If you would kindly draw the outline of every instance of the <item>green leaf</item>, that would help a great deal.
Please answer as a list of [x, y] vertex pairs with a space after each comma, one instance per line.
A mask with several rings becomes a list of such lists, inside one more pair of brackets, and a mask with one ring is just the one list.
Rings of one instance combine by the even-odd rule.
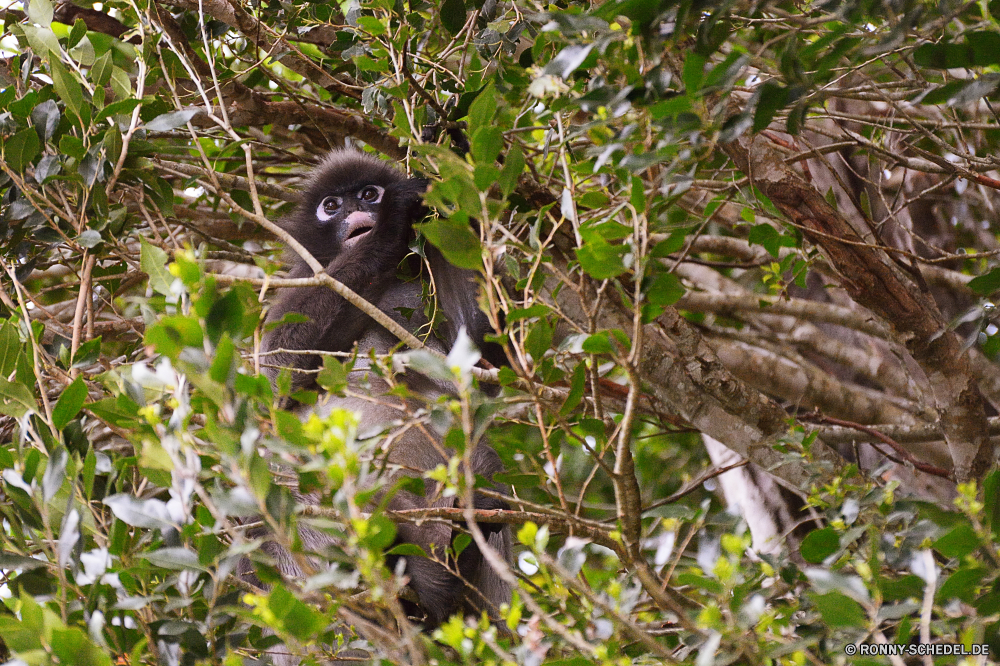
[[76, 238], [76, 242], [85, 248], [92, 248], [97, 246], [102, 240], [100, 232], [92, 229], [88, 229], [84, 231]]
[[79, 160], [83, 158], [86, 154], [86, 149], [81, 139], [69, 134], [65, 134], [60, 138], [59, 145], [60, 152]]
[[280, 585], [275, 585], [267, 599], [267, 606], [284, 629], [300, 640], [315, 639], [315, 635], [327, 626], [327, 621], [324, 616], [296, 598]]
[[156, 351], [172, 358], [176, 357], [185, 347], [191, 347], [200, 348], [203, 344], [202, 328], [197, 319], [181, 315], [164, 317], [154, 325], [147, 328], [144, 338], [144, 344], [153, 346]]
[[72, 368], [82, 368], [93, 364], [100, 356], [102, 340], [102, 336], [98, 336], [93, 339], [81, 344], [72, 360]]
[[82, 39], [86, 36], [87, 28], [85, 21], [81, 18], [76, 18], [73, 25], [68, 38], [67, 39], [67, 47], [72, 49], [78, 45]]
[[4, 160], [11, 169], [17, 172], [22, 172], [38, 153], [40, 148], [40, 142], [36, 130], [31, 127], [20, 131], [3, 143], [3, 152]]
[[387, 555], [408, 556], [425, 557], [429, 557], [425, 550], [416, 544], [406, 543], [399, 544], [384, 553]]
[[983, 67], [987, 66], [1000, 64], [1000, 34], [994, 30], [989, 31], [978, 31], [965, 34], [965, 39], [972, 51], [972, 60], [975, 65]]
[[161, 249], [150, 244], [144, 239], [140, 237], [140, 267], [149, 277], [149, 286], [159, 293], [165, 295], [171, 295], [170, 287], [174, 279], [167, 269], [169, 261], [168, 255]]
[[438, 248], [449, 262], [457, 267], [476, 270], [482, 267], [482, 250], [479, 238], [473, 232], [468, 224], [454, 218], [437, 218], [416, 227], [434, 246]]
[[781, 246], [787, 247], [794, 246], [794, 240], [781, 235], [775, 228], [768, 224], [764, 223], [752, 227], [748, 236], [748, 242], [751, 244], [758, 244], [765, 248], [773, 257], [778, 258]]
[[916, 599], [922, 599], [925, 586], [924, 580], [914, 574], [910, 574], [896, 580], [893, 580], [882, 577], [878, 578], [878, 587], [882, 593], [884, 601], [899, 601], [911, 598]]
[[654, 277], [645, 290], [646, 299], [651, 305], [664, 307], [675, 304], [684, 294], [686, 290], [678, 277], [672, 273], [660, 273]]
[[520, 175], [523, 173], [526, 165], [522, 151], [515, 142], [505, 156], [505, 161], [498, 180], [498, 183], [505, 197], [509, 197], [512, 192], [516, 189]]
[[84, 99], [82, 85], [53, 55], [50, 59], [50, 72], [55, 90], [68, 109], [80, 118]]
[[1000, 470], [994, 470], [988, 474], [983, 483], [984, 522], [987, 528], [991, 528], [996, 532], [1000, 526]]
[[358, 25], [373, 36], [379, 36], [385, 34], [387, 31], [387, 27], [382, 21], [375, 17], [371, 16], [359, 16], [357, 20]]
[[612, 245], [598, 238], [594, 238], [576, 250], [577, 257], [583, 270], [596, 279], [601, 280], [615, 277], [624, 273], [628, 270], [622, 262], [623, 255], [628, 251], [628, 247], [623, 245]]
[[163, 114], [146, 123], [146, 129], [149, 131], [163, 132], [171, 130], [184, 125], [199, 112], [197, 109], [184, 109], [179, 111]]
[[236, 359], [237, 351], [235, 346], [229, 336], [223, 335], [216, 346], [215, 353], [209, 372], [209, 378], [214, 382], [218, 384], [227, 384], [232, 378], [232, 374], [235, 370], [234, 363]]
[[82, 377], [78, 376], [61, 394], [54, 407], [52, 413], [53, 423], [58, 430], [62, 430], [80, 411], [88, 395], [87, 385]]
[[919, 66], [940, 69], [965, 68], [973, 66], [974, 56], [973, 49], [963, 44], [940, 43], [936, 44], [923, 44], [913, 51], [914, 62]]
[[815, 564], [822, 563], [825, 559], [839, 550], [840, 546], [839, 534], [831, 527], [811, 531], [802, 541], [800, 548], [801, 555], [807, 562]]
[[397, 529], [395, 525], [390, 519], [383, 515], [373, 515], [364, 522], [364, 527], [358, 530], [359, 534], [359, 545], [374, 551], [381, 551], [390, 546], [395, 541]]
[[[108, 84], [111, 78], [113, 64], [112, 55], [112, 51], [109, 50], [97, 58], [90, 72], [90, 76], [91, 80], [95, 85], [104, 86]], [[137, 104], [139, 100], [131, 100]]]
[[759, 97], [754, 116], [753, 127], [753, 132], [759, 132], [767, 128], [777, 112], [789, 103], [789, 93], [788, 89], [773, 81], [766, 81], [760, 88]]
[[440, 15], [442, 24], [453, 36], [461, 31], [465, 24], [467, 10], [464, 0], [444, 0], [441, 6]]
[[530, 318], [544, 316], [552, 310], [543, 303], [536, 303], [529, 307], [521, 309], [517, 308], [511, 310], [506, 319], [508, 323]]
[[26, 9], [28, 17], [32, 22], [41, 26], [48, 26], [52, 23], [53, 17], [53, 6], [49, 0], [30, 0], [30, 2], [26, 2]]
[[524, 348], [533, 357], [535, 364], [539, 363], [552, 345], [553, 337], [553, 328], [549, 322], [545, 319], [539, 319], [531, 328], [524, 342]]
[[607, 332], [603, 331], [589, 336], [581, 345], [582, 350], [589, 354], [611, 354], [616, 351]]
[[469, 108], [469, 128], [470, 132], [475, 133], [479, 128], [487, 126], [491, 123], [492, 119], [496, 112], [497, 103], [496, 98], [496, 91], [491, 83], [481, 92], [476, 97]]
[[821, 595], [812, 593], [808, 595], [819, 611], [825, 623], [831, 628], [848, 627], [863, 627], [867, 622], [867, 617], [862, 607], [859, 603], [847, 596], [838, 592], [832, 592]]
[[25, 24], [21, 24], [20, 28], [23, 31], [31, 49], [34, 53], [41, 57], [58, 58], [60, 53], [60, 47], [58, 39], [49, 26], [40, 26]]
[[239, 338], [242, 331], [245, 310], [239, 294], [236, 290], [231, 290], [214, 302], [206, 318], [206, 332], [213, 345], [217, 344], [223, 333], [229, 333], [231, 337]]
[[706, 58], [702, 55], [693, 52], [689, 52], [685, 60], [683, 68], [682, 77], [686, 94], [691, 96], [700, 89], [705, 72]]
[[976, 564], [971, 566], [958, 569], [942, 583], [935, 596], [939, 603], [945, 603], [952, 599], [959, 599], [966, 603], [972, 603], [983, 579], [987, 573], [987, 569]]
[[49, 99], [35, 107], [31, 113], [31, 119], [36, 129], [39, 130], [44, 140], [50, 139], [53, 135], [58, 127], [61, 116], [58, 106], [54, 100]]
[[29, 411], [38, 413], [38, 408], [32, 391], [23, 384], [8, 381], [0, 376], [0, 413], [19, 418]]
[[573, 412], [582, 401], [586, 387], [586, 364], [581, 362], [577, 364], [574, 369], [570, 384], [570, 390], [564, 403], [560, 409], [560, 414], [565, 416]]
[[16, 368], [18, 359], [22, 352], [21, 342], [15, 325], [11, 324], [8, 320], [0, 320], [0, 376], [7, 377]]
[[347, 373], [344, 365], [334, 357], [330, 356], [323, 356], [323, 368], [319, 373], [316, 380], [317, 384], [331, 393], [338, 393], [344, 390], [347, 385]]
[[978, 548], [980, 544], [979, 538], [970, 524], [963, 522], [933, 543], [932, 547], [947, 558], [961, 558], [969, 554]]
[[488, 164], [492, 165], [496, 160], [503, 148], [503, 132], [499, 127], [493, 126], [483, 126], [476, 130], [472, 140], [472, 153], [476, 162], [480, 164]]

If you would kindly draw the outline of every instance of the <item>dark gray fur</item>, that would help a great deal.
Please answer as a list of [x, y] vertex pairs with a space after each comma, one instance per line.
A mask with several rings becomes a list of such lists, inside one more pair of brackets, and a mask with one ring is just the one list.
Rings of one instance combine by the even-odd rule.
[[[427, 183], [406, 177], [384, 161], [352, 151], [334, 151], [317, 167], [307, 186], [301, 205], [281, 224], [327, 268], [327, 273], [348, 286], [412, 332], [426, 325], [419, 281], [405, 282], [396, 277], [397, 266], [407, 253], [413, 222], [424, 214], [422, 195]], [[360, 413], [360, 432], [387, 432], [406, 417], [405, 409], [416, 407], [392, 396], [381, 396], [389, 387], [383, 379], [367, 371], [367, 353], [385, 354], [398, 346], [398, 339], [327, 287], [282, 289], [271, 306], [267, 322], [280, 321], [288, 312], [307, 315], [309, 322], [282, 325], [265, 334], [261, 344], [264, 352], [280, 349], [334, 351], [349, 351], [357, 344], [359, 359], [349, 378], [349, 388], [368, 396], [380, 396], [378, 401], [326, 396], [315, 409], [297, 408], [302, 415], [311, 411], [326, 413], [338, 406]], [[431, 558], [406, 557], [405, 571], [420, 603], [409, 608], [428, 628], [438, 625], [456, 611], [487, 612], [496, 619], [499, 606], [510, 601], [511, 589], [488, 564], [473, 542], [452, 563], [444, 555], [454, 535], [449, 525], [427, 522], [423, 524], [399, 523], [397, 542], [419, 545]], [[438, 293], [438, 302], [447, 319], [442, 341], [431, 336], [427, 344], [443, 352], [451, 347], [460, 326], [465, 326], [471, 339], [481, 346], [490, 326], [476, 303], [477, 286], [472, 273], [452, 267], [434, 250], [428, 256]], [[429, 429], [410, 428], [394, 437], [384, 460], [414, 476], [448, 462], [451, 451], [442, 451], [440, 435]], [[391, 510], [455, 505], [456, 497], [441, 498], [434, 484], [426, 480], [426, 496], [398, 491], [387, 504]], [[504, 470], [498, 455], [485, 444], [478, 444], [472, 455], [473, 472], [487, 479]], [[481, 523], [480, 527], [490, 543], [507, 561], [511, 560], [511, 532], [506, 525]], [[261, 547], [285, 577], [298, 578], [303, 574], [289, 553], [271, 541]], [[321, 366], [320, 356], [277, 353], [266, 356], [267, 363], [305, 371]], [[409, 371], [402, 379], [411, 391], [431, 399], [449, 391], [448, 387]], [[375, 220], [374, 228], [352, 243], [345, 243], [348, 232], [343, 222], [355, 211], [369, 212]], [[300, 533], [305, 550], [320, 553], [331, 540], [323, 534], [302, 526]], [[330, 195], [340, 197], [345, 204], [322, 223], [316, 209]], [[384, 188], [380, 203], [366, 204], [362, 195], [368, 185]], [[507, 508], [503, 501], [476, 495], [475, 504], [478, 509]], [[290, 269], [290, 277], [309, 277], [313, 272], [298, 258]], [[312, 375], [293, 372], [293, 387], [302, 388], [312, 384]], [[268, 367], [265, 372], [273, 384], [280, 370]], [[408, 321], [398, 309], [414, 309]], [[242, 573], [252, 576], [247, 562]]]

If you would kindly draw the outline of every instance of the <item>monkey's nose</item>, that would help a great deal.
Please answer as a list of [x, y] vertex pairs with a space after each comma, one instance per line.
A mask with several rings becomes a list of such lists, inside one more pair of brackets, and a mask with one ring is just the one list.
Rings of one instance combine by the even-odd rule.
[[375, 221], [369, 212], [355, 211], [350, 214], [345, 220], [345, 235], [344, 246], [348, 247], [354, 244], [370, 231], [375, 225]]

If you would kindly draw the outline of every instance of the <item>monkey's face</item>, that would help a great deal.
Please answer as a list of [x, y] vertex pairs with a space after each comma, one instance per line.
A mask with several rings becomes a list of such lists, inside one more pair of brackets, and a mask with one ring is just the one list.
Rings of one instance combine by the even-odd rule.
[[346, 250], [357, 247], [363, 240], [380, 236], [379, 221], [389, 217], [386, 209], [392, 209], [392, 189], [406, 180], [405, 176], [388, 163], [351, 150], [341, 150], [330, 153], [315, 171], [306, 189], [301, 206], [288, 221], [289, 230], [320, 260], [327, 260]]
[[365, 237], [374, 229], [377, 218], [377, 213], [386, 190], [382, 185], [369, 184], [356, 190], [326, 195], [317, 203], [314, 213], [317, 224], [320, 228], [329, 229], [337, 244], [343, 249], [348, 249]]

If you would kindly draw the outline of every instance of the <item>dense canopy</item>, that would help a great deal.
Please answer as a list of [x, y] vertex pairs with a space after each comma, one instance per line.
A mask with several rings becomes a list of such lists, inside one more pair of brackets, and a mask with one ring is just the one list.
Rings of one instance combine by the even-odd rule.
[[[0, 593], [0, 661], [29, 664], [254, 664], [286, 652], [324, 664], [344, 648], [363, 649], [384, 663], [601, 664], [657, 663], [756, 664], [904, 663], [901, 657], [865, 657], [872, 646], [895, 644], [930, 665], [929, 643], [1000, 656], [1000, 477], [994, 435], [1000, 435], [1000, 331], [991, 294], [1000, 290], [1000, 1], [854, 0], [815, 3], [669, 0], [336, 0], [110, 0], [89, 5], [32, 0], [0, 10]], [[309, 170], [331, 149], [346, 146], [371, 153], [431, 182], [413, 253], [435, 245], [453, 265], [478, 271], [479, 302], [508, 358], [504, 367], [475, 366], [469, 352], [411, 354], [420, 340], [402, 340], [394, 358], [372, 359], [388, 379], [405, 366], [451, 378], [455, 395], [426, 403], [412, 423], [438, 428], [457, 452], [488, 442], [505, 462], [511, 509], [489, 517], [511, 524], [519, 547], [508, 572], [519, 584], [500, 625], [459, 614], [434, 632], [421, 632], [400, 609], [407, 579], [384, 565], [398, 521], [463, 521], [463, 508], [388, 512], [353, 490], [380, 455], [348, 411], [302, 422], [287, 410], [288, 374], [270, 386], [260, 345], [268, 301], [284, 288], [281, 217], [293, 209]], [[279, 578], [246, 530], [262, 523], [292, 552], [301, 552], [296, 526], [309, 524], [337, 541], [299, 581]], [[341, 392], [355, 357], [328, 353], [315, 379], [324, 391]], [[473, 492], [456, 464], [428, 473], [459, 499]], [[252, 555], [263, 588], [235, 575], [238, 561]], [[435, 319], [435, 284], [426, 279], [424, 308]], [[321, 504], [302, 507], [293, 491], [312, 493]]]

